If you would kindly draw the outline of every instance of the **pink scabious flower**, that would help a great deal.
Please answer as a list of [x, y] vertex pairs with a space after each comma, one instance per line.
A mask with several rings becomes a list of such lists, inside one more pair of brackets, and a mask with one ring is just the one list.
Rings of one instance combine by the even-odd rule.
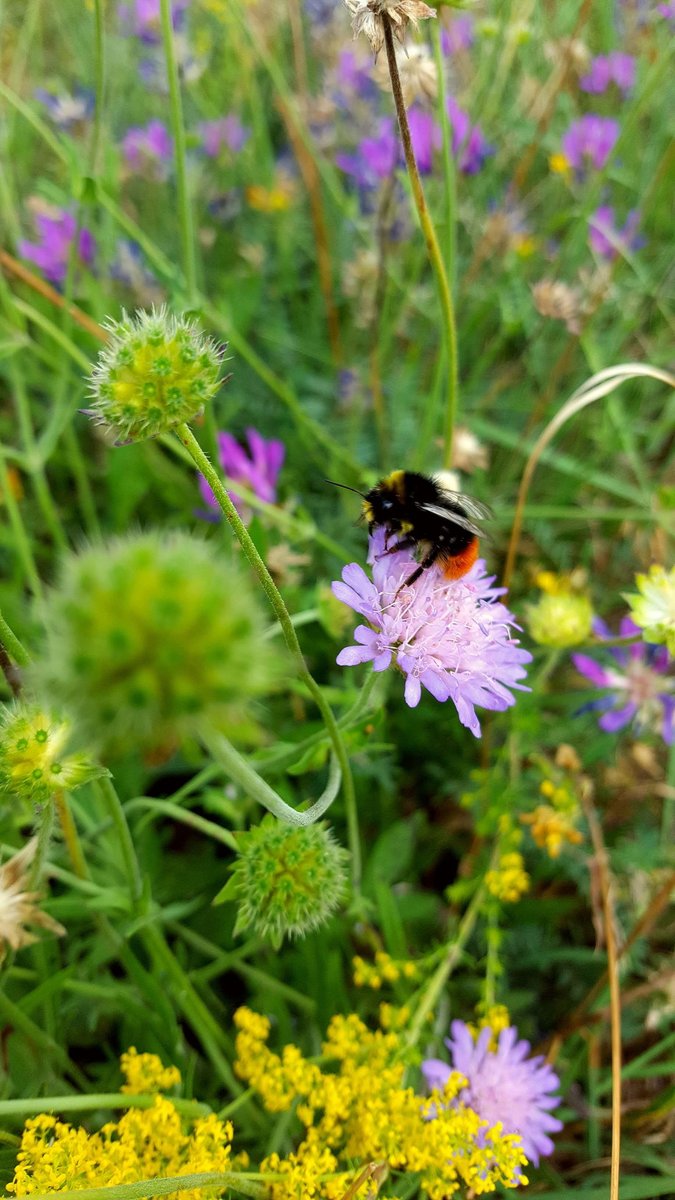
[[121, 148], [128, 167], [134, 172], [152, 175], [157, 178], [166, 178], [167, 166], [171, 159], [173, 151], [173, 142], [163, 121], [153, 119], [145, 127], [131, 127], [122, 139]]
[[[39, 239], [36, 243], [23, 239], [19, 241], [18, 248], [20, 255], [35, 264], [47, 280], [59, 284], [65, 280], [71, 246], [75, 238], [77, 223], [74, 214], [68, 210], [49, 207], [35, 213], [34, 222]], [[78, 235], [77, 250], [80, 263], [88, 265], [92, 263], [96, 249], [96, 243], [90, 231], [81, 227]]]
[[590, 71], [580, 79], [579, 87], [587, 93], [596, 94], [604, 93], [613, 82], [625, 97], [634, 87], [635, 79], [636, 61], [634, 57], [619, 51], [615, 51], [606, 56], [598, 56], [592, 59]]
[[[615, 663], [605, 666], [585, 654], [573, 654], [572, 660], [577, 670], [596, 687], [609, 693], [583, 706], [579, 711], [603, 711], [598, 723], [605, 732], [615, 733], [633, 721], [638, 731], [647, 730], [658, 731], [668, 745], [674, 741], [675, 679], [672, 675], [673, 663], [665, 646], [648, 644], [642, 640], [625, 647], [609, 647], [607, 651]], [[620, 637], [640, 636], [642, 631], [629, 617], [623, 617], [619, 627]], [[596, 617], [593, 623], [593, 630], [600, 638], [612, 638], [612, 633], [604, 621]]]
[[[277, 498], [276, 485], [285, 456], [285, 447], [282, 441], [265, 439], [255, 428], [247, 428], [246, 433], [250, 455], [231, 434], [224, 432], [218, 434], [218, 450], [220, 465], [229, 481], [243, 483], [264, 502], [274, 504]], [[209, 507], [208, 519], [214, 519], [220, 511], [216, 498], [203, 476], [199, 475], [198, 479], [202, 497]], [[236, 492], [230, 492], [230, 498], [243, 519], [250, 519], [250, 512]]]
[[562, 139], [562, 150], [569, 166], [580, 172], [586, 169], [589, 165], [598, 170], [603, 168], [609, 157], [619, 136], [619, 123], [614, 119], [592, 114], [587, 114], [578, 120], [572, 123]]
[[601, 257], [610, 260], [616, 259], [620, 253], [637, 249], [644, 244], [644, 240], [638, 233], [640, 218], [638, 210], [631, 210], [622, 229], [617, 226], [613, 207], [609, 205], [600, 205], [589, 220], [589, 243], [593, 251]]
[[460, 722], [479, 738], [481, 731], [474, 706], [501, 711], [516, 703], [508, 688], [527, 690], [518, 681], [526, 675], [525, 664], [531, 662], [531, 654], [520, 647], [511, 630], [518, 627], [511, 612], [497, 599], [506, 589], [493, 587], [494, 577], [487, 577], [483, 560], [479, 560], [462, 579], [447, 580], [438, 566], [432, 566], [411, 586], [402, 586], [417, 564], [408, 550], [384, 555], [384, 532], [378, 529], [370, 540], [369, 561], [372, 565], [372, 582], [357, 562], [343, 568], [342, 580], [331, 585], [335, 596], [368, 620], [368, 625], [358, 625], [353, 635], [357, 644], [343, 649], [337, 657], [337, 664], [350, 667], [370, 660], [376, 672], [395, 664], [405, 676], [404, 700], [412, 708], [420, 702], [422, 686], [441, 703], [450, 699], [456, 707]]
[[230, 114], [222, 118], [201, 123], [198, 128], [204, 152], [209, 158], [218, 158], [224, 148], [233, 153], [239, 153], [250, 137], [250, 130], [243, 126], [237, 114]]
[[549, 1113], [561, 1103], [557, 1092], [560, 1086], [559, 1078], [541, 1056], [527, 1058], [531, 1047], [527, 1041], [518, 1039], [517, 1028], [510, 1027], [500, 1031], [496, 1050], [489, 1047], [494, 1033], [489, 1027], [483, 1028], [475, 1042], [468, 1025], [456, 1019], [451, 1025], [451, 1037], [444, 1041], [451, 1054], [451, 1065], [439, 1059], [424, 1060], [421, 1068], [429, 1089], [442, 1089], [452, 1071], [459, 1072], [467, 1078], [467, 1086], [459, 1093], [458, 1100], [474, 1110], [490, 1127], [500, 1121], [504, 1134], [519, 1134], [527, 1160], [538, 1166], [540, 1157], [550, 1155], [555, 1148], [549, 1134], [562, 1130], [562, 1122]]

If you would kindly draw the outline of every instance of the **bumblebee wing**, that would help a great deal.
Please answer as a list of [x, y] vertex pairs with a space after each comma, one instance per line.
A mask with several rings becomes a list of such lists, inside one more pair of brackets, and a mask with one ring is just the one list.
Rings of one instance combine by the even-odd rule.
[[423, 504], [419, 506], [423, 511], [439, 517], [454, 524], [478, 537], [485, 537], [485, 532], [468, 519], [455, 511], [450, 507], [447, 507], [431, 504]]
[[486, 520], [493, 517], [493, 512], [487, 505], [470, 496], [455, 491], [445, 485], [443, 475], [438, 475], [433, 478], [443, 496], [447, 498], [449, 504], [458, 505], [466, 511], [467, 516], [480, 520]]

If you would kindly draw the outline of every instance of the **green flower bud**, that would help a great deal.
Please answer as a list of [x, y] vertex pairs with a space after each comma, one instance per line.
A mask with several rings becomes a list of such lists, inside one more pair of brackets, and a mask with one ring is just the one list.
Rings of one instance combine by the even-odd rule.
[[275, 643], [263, 637], [267, 625], [258, 596], [244, 571], [201, 539], [180, 533], [143, 533], [88, 548], [65, 559], [59, 581], [44, 606], [46, 642], [43, 665], [36, 668], [36, 685], [68, 713], [80, 737], [114, 751], [132, 747], [170, 747], [207, 725], [233, 736], [251, 733], [250, 701], [270, 691], [280, 677], [281, 657]]
[[71, 791], [108, 772], [96, 765], [84, 754], [68, 754], [66, 750], [71, 737], [70, 725], [35, 705], [21, 703], [4, 710], [0, 722], [0, 793], [34, 803], [43, 803], [56, 791]]
[[303, 827], [287, 826], [269, 814], [253, 829], [237, 837], [238, 857], [227, 885], [216, 898], [215, 903], [237, 898], [239, 905], [235, 934], [251, 928], [278, 947], [285, 936], [303, 936], [322, 925], [343, 899], [347, 886], [345, 864], [350, 855], [336, 841], [323, 822]]
[[632, 619], [644, 632], [645, 640], [653, 644], [665, 644], [670, 654], [675, 656], [675, 566], [667, 572], [662, 565], [652, 565], [648, 573], [635, 575], [639, 594], [632, 593], [624, 596], [631, 608], [630, 615]]
[[220, 373], [224, 350], [200, 331], [195, 323], [182, 317], [172, 317], [162, 308], [150, 312], [138, 311], [132, 318], [124, 311], [122, 321], [109, 320], [104, 326], [111, 337], [90, 376], [92, 403], [89, 412], [97, 422], [111, 429], [119, 441], [135, 441], [155, 437], [195, 417], [218, 390], [221, 382]]
[[527, 607], [527, 623], [530, 636], [540, 645], [563, 648], [577, 645], [587, 640], [591, 634], [593, 611], [590, 599], [582, 594], [560, 592], [555, 594], [543, 594], [537, 604]]

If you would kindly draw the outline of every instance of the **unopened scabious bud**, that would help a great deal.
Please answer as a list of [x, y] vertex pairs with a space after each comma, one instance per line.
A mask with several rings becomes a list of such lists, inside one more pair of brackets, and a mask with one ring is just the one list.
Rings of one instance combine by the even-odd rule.
[[561, 592], [557, 594], [543, 594], [536, 605], [527, 606], [527, 624], [529, 632], [534, 641], [541, 645], [562, 648], [578, 645], [588, 640], [591, 634], [593, 614], [591, 601], [586, 595], [569, 592]]
[[71, 728], [68, 722], [60, 720], [39, 706], [20, 703], [5, 710], [0, 721], [0, 793], [34, 803], [43, 803], [56, 791], [72, 791], [106, 772], [83, 754], [67, 752], [71, 737]]
[[46, 643], [42, 666], [36, 668], [36, 686], [68, 712], [79, 735], [88, 741], [114, 751], [137, 747], [172, 749], [180, 740], [208, 726], [233, 736], [251, 733], [250, 701], [270, 691], [279, 679], [280, 655], [274, 644], [263, 638], [266, 624], [258, 596], [242, 569], [201, 539], [180, 533], [144, 533], [93, 546], [64, 560], [60, 578], [45, 606]]
[[349, 854], [336, 841], [323, 822], [304, 827], [291, 827], [268, 814], [256, 828], [238, 836], [238, 856], [228, 883], [216, 899], [216, 903], [235, 898], [239, 904], [235, 933], [250, 928], [279, 946], [285, 936], [303, 936], [323, 924], [340, 903], [346, 892], [345, 864]]
[[196, 323], [183, 317], [172, 317], [163, 307], [150, 312], [138, 311], [133, 318], [124, 313], [121, 321], [110, 320], [104, 325], [110, 338], [89, 378], [92, 401], [89, 412], [97, 422], [109, 428], [120, 441], [135, 441], [155, 437], [195, 417], [218, 390], [224, 350], [200, 331]]

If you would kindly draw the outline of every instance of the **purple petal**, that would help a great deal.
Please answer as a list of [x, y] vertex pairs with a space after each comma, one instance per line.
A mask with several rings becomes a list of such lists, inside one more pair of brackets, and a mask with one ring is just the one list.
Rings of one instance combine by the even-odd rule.
[[631, 702], [621, 708], [612, 710], [601, 717], [598, 723], [603, 730], [611, 733], [616, 732], [627, 725], [635, 715], [637, 711], [637, 705]]
[[588, 679], [598, 687], [609, 687], [611, 682], [607, 670], [593, 659], [583, 654], [572, 654], [572, 661], [578, 672]]

